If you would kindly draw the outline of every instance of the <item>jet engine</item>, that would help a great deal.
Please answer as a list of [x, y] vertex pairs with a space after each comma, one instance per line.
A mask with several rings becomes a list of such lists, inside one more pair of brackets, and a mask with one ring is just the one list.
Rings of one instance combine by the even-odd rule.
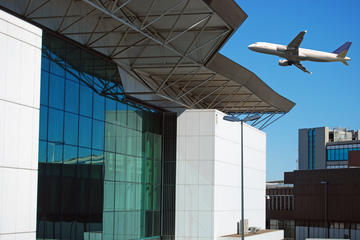
[[284, 59], [280, 60], [279, 59], [278, 64], [281, 66], [289, 66], [293, 64], [289, 61]]

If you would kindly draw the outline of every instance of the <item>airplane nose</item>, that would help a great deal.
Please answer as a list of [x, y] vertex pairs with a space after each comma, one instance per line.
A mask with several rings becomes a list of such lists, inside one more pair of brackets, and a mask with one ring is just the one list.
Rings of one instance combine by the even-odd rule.
[[247, 49], [254, 50], [255, 46], [255, 44], [251, 44], [247, 47], [249, 48]]

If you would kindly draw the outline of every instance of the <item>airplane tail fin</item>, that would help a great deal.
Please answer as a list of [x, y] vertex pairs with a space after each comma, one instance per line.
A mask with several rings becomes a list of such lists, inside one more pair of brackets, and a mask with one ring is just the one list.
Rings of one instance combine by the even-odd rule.
[[[352, 43], [353, 42], [347, 42], [345, 43], [334, 51], [332, 53], [336, 54], [341, 58], [345, 58], [348, 51]], [[345, 61], [341, 61], [345, 64], [344, 62], [347, 62]]]

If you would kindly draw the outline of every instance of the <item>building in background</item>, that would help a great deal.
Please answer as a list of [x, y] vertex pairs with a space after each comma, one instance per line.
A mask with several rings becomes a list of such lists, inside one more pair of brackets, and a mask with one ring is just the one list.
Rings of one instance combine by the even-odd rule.
[[267, 184], [267, 227], [271, 229], [283, 229], [284, 233], [285, 239], [289, 239], [304, 240], [308, 238], [316, 238], [347, 239], [356, 240], [360, 239], [360, 206], [358, 203], [360, 200], [360, 168], [343, 168], [339, 169], [305, 170], [298, 170], [291, 172], [286, 172], [284, 176], [284, 184]]
[[[213, 239], [236, 232], [240, 214], [239, 175], [239, 152], [226, 156], [239, 146], [239, 123], [224, 123], [223, 114], [244, 114], [261, 113], [262, 119], [248, 123], [260, 129], [246, 126], [244, 132], [245, 174], [245, 190], [252, 199], [245, 199], [245, 214], [251, 226], [265, 228], [264, 196], [265, 192], [265, 135], [261, 130], [292, 109], [294, 103], [279, 95], [253, 73], [217, 52], [248, 16], [233, 0], [215, 1], [157, 1], [25, 0], [6, 0], [0, 2], [0, 38], [1, 66], [0, 111], [4, 117], [0, 118], [0, 239], [110, 239]], [[281, 239], [282, 232], [278, 232], [273, 239]], [[202, 199], [205, 194], [211, 198]]]
[[338, 128], [330, 129], [327, 127], [315, 128], [299, 129], [298, 156], [299, 170], [323, 169], [330, 168], [345, 168], [355, 166], [360, 166], [357, 162], [358, 156], [356, 152], [360, 150], [360, 131], [350, 130], [343, 128]]

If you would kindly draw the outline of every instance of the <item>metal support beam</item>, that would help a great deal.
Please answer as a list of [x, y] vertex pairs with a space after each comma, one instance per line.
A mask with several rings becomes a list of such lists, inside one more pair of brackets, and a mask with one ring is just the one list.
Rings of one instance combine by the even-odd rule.
[[195, 106], [195, 105], [204, 100], [219, 90], [225, 88], [227, 83], [229, 82], [227, 82], [223, 84], [212, 91], [205, 96], [200, 99], [196, 102], [191, 105], [191, 107]]
[[190, 89], [176, 98], [177, 99], [179, 99], [183, 97], [199, 87], [203, 85], [214, 78], [217, 75], [215, 74], [214, 74], [208, 78], [207, 79], [203, 81], [199, 84]]

